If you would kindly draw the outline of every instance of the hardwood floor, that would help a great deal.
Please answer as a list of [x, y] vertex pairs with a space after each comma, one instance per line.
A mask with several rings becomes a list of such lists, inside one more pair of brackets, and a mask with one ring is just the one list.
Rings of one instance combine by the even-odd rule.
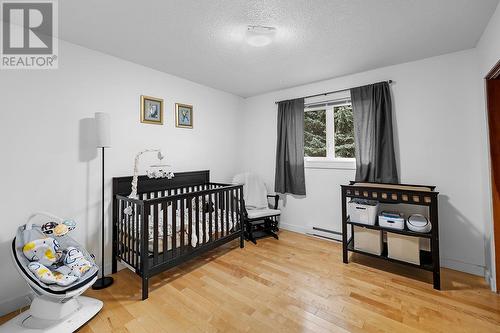
[[[392, 273], [377, 269], [388, 263], [355, 254], [350, 264], [344, 265], [341, 259], [341, 244], [282, 230], [279, 241], [272, 239], [259, 240], [257, 246], [247, 242], [244, 249], [239, 249], [236, 242], [214, 251], [204, 257], [152, 278], [149, 299], [140, 302], [140, 279], [126, 268], [115, 275], [115, 284], [106, 290], [96, 291], [90, 290], [85, 294], [105, 301], [104, 309], [79, 332], [96, 332], [273, 332], [500, 332], [500, 296], [490, 292], [482, 278], [442, 268], [442, 291], [433, 291], [430, 273], [391, 264]], [[369, 268], [358, 263], [370, 264]], [[9, 316], [0, 319], [5, 321]]]

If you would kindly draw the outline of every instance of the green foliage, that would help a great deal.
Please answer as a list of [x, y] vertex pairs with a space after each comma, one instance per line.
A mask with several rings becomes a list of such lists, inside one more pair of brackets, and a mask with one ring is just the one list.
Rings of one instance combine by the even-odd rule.
[[354, 130], [352, 105], [345, 105], [345, 106], [334, 107], [334, 130], [335, 150], [335, 157], [351, 158], [355, 158]]
[[304, 152], [305, 156], [312, 157], [326, 157], [326, 110], [319, 110], [317, 111], [311, 111], [305, 112], [304, 117]]
[[[319, 110], [315, 111], [308, 111], [304, 113], [304, 155], [308, 157], [327, 157], [327, 149], [326, 134], [327, 130], [326, 117], [326, 110]], [[338, 106], [333, 108], [334, 114], [334, 124], [329, 125], [334, 127], [335, 157], [346, 158], [354, 158], [355, 154], [353, 113], [351, 105]]]

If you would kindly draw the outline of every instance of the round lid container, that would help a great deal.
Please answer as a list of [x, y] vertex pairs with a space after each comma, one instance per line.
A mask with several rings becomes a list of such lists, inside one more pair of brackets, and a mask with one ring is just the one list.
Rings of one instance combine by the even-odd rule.
[[407, 223], [408, 228], [413, 231], [418, 232], [429, 232], [431, 229], [431, 225], [425, 216], [424, 216], [420, 214], [413, 214], [408, 218]]

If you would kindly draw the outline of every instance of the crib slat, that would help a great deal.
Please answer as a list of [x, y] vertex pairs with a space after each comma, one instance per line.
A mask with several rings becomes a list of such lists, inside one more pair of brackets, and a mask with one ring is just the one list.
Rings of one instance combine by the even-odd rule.
[[242, 208], [243, 210], [242, 203], [242, 190], [240, 187], [237, 192], [238, 192], [237, 205], [238, 209], [237, 214], [237, 220], [239, 225], [239, 229], [237, 230], [242, 230], [243, 228], [242, 224], [243, 222], [241, 218]]
[[[144, 205], [148, 207], [147, 211], [148, 213], [149, 214], [145, 214], [142, 218], [146, 221], [143, 222], [143, 226], [140, 227], [146, 226], [147, 231], [146, 229], [145, 233], [141, 228], [141, 242], [142, 244], [146, 244], [145, 249], [145, 253], [143, 257], [141, 258], [148, 258], [149, 254], [149, 216], [150, 216], [152, 212], [151, 210], [151, 206], [147, 205]], [[147, 201], [150, 197], [150, 193], [144, 193], [144, 197]]]
[[[235, 210], [234, 203], [234, 193], [232, 189], [230, 190], [229, 191], [229, 195], [230, 201], [229, 199], [230, 209], [230, 222], [232, 222], [234, 227], [234, 208]], [[228, 229], [228, 232], [232, 231]]]
[[195, 230], [197, 238], [197, 243], [196, 245], [197, 247], [200, 243], [200, 224], [199, 218], [200, 214], [199, 213], [199, 196], [196, 196], [195, 199], [195, 226], [196, 230]]
[[207, 211], [209, 215], [209, 241], [212, 241], [213, 239], [212, 228], [213, 230], [212, 223], [212, 218], [211, 205], [213, 202], [212, 198], [212, 194], [209, 195], [208, 204], [208, 209]]
[[192, 241], [191, 243], [192, 237], [192, 224], [193, 220], [192, 211], [192, 198], [188, 198], [187, 200], [188, 208], [187, 206], [188, 212], [188, 246], [192, 246]]
[[135, 203], [131, 203], [132, 213], [130, 216], [130, 219], [129, 228], [127, 232], [127, 246], [129, 250], [129, 262], [133, 267], [134, 265], [135, 254], [134, 245], [135, 240], [134, 237], [134, 227], [136, 219], [137, 212], [137, 208]]
[[224, 199], [223, 192], [218, 192], [218, 195], [220, 199], [220, 206], [221, 212], [220, 217], [221, 221], [220, 226], [221, 224], [221, 236], [224, 237], [224, 229], [225, 231], [224, 224], [224, 211], [225, 213], [224, 206], [225, 204]]
[[137, 205], [136, 208], [136, 219], [135, 240], [135, 245], [137, 253], [136, 256], [136, 267], [139, 268], [140, 266], [140, 258], [141, 260], [140, 251], [140, 227], [142, 219], [143, 218], [141, 214], [142, 210], [142, 206], [141, 207]]
[[177, 247], [177, 230], [176, 226], [177, 222], [177, 213], [176, 215], [177, 207], [177, 200], [174, 200], [172, 203], [172, 253], [174, 253]]
[[166, 259], [167, 248], [168, 224], [168, 202], [164, 201], [162, 204], [163, 216], [163, 231], [162, 246], [162, 256], [164, 262]]
[[231, 189], [232, 190], [228, 190], [229, 200], [229, 204], [230, 206], [229, 211], [230, 217], [229, 215], [228, 226], [228, 234], [232, 233], [231, 227], [230, 223], [233, 222], [234, 202], [233, 194], [233, 190]]
[[206, 214], [204, 213], [205, 203], [206, 203], [205, 196], [204, 194], [202, 197], [202, 205], [200, 209], [200, 210], [202, 217], [202, 229], [203, 237], [202, 235], [203, 243], [203, 244], [207, 241], [206, 236]]
[[181, 255], [184, 251], [185, 235], [185, 199], [183, 199], [179, 202], [181, 202], [181, 209], [180, 224], [181, 222], [180, 229], [180, 249]]
[[233, 232], [237, 231], [236, 230], [236, 224], [238, 207], [237, 200], [237, 190], [233, 189], [232, 192], [233, 211]]
[[117, 223], [116, 228], [116, 232], [117, 234], [115, 235], [117, 243], [117, 253], [121, 258], [121, 240], [120, 227], [122, 223], [123, 217], [123, 202], [120, 198], [117, 203], [118, 209], [118, 218], [116, 222]]
[[134, 268], [136, 264], [135, 259], [136, 261], [135, 240], [135, 229], [137, 217], [137, 208], [135, 203], [133, 203], [132, 205], [131, 203], [132, 210], [133, 208], [130, 223], [130, 227], [127, 234], [128, 241], [127, 242], [130, 253], [129, 262]]
[[234, 202], [235, 206], [235, 220], [233, 224], [233, 231], [235, 232], [239, 230], [236, 227], [236, 225], [239, 221], [239, 189], [236, 189], [235, 192]]
[[214, 198], [215, 218], [215, 239], [217, 240], [219, 237], [219, 202], [217, 193], [214, 194]]
[[[155, 266], [158, 262], [158, 252], [159, 224], [159, 215], [158, 206], [156, 203], [153, 208], [153, 216], [154, 214], [153, 221], [153, 263]], [[149, 245], [149, 240], [148, 243]]]
[[118, 230], [119, 248], [120, 257], [123, 257], [124, 248], [123, 243], [123, 230], [122, 232], [123, 225], [125, 222], [125, 220], [126, 216], [122, 216], [122, 218], [119, 222]]
[[131, 252], [132, 250], [130, 246], [130, 238], [131, 240], [130, 232], [132, 220], [132, 216], [128, 215], [127, 216], [126, 233], [126, 237], [125, 244], [127, 249], [126, 254], [126, 259], [127, 263], [130, 263], [131, 261], [132, 254]]
[[226, 236], [229, 235], [229, 192], [228, 190], [224, 190], [224, 192], [226, 199], [226, 219], [225, 224], [227, 225], [225, 226], [226, 232]]
[[129, 240], [129, 248], [131, 252], [130, 264], [135, 268], [137, 263], [136, 262], [137, 255], [135, 247], [135, 231], [137, 220], [137, 206], [135, 203], [132, 205], [133, 209], [133, 214], [131, 226], [130, 230], [127, 236], [128, 236]]
[[[128, 218], [128, 214], [127, 216], [126, 214], [122, 222], [121, 220], [120, 231], [120, 237], [122, 257], [125, 261], [126, 259], [126, 252], [127, 252], [125, 239], [126, 235], [125, 232], [125, 228], [126, 222]], [[127, 206], [129, 205], [131, 204], [127, 204]]]
[[[131, 240], [131, 233], [134, 216], [133, 214], [131, 215], [127, 215], [127, 221], [124, 232], [125, 234], [124, 239], [125, 237], [125, 244], [124, 244], [127, 249], [126, 262], [130, 264], [132, 260], [133, 255], [131, 245], [132, 241]], [[133, 208], [133, 204], [129, 203], [129, 207]]]

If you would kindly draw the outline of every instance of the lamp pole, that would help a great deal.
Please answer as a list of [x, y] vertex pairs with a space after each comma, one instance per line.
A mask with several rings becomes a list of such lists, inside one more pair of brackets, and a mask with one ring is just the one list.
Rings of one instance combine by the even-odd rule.
[[97, 146], [102, 150], [102, 180], [101, 184], [102, 188], [101, 199], [101, 278], [97, 279], [92, 287], [94, 290], [98, 290], [106, 288], [113, 284], [113, 277], [106, 277], [104, 273], [105, 267], [105, 218], [105, 203], [104, 205], [105, 195], [105, 148], [111, 146], [110, 141], [110, 128], [109, 115], [102, 113], [96, 113], [95, 117], [96, 121], [97, 137]]

